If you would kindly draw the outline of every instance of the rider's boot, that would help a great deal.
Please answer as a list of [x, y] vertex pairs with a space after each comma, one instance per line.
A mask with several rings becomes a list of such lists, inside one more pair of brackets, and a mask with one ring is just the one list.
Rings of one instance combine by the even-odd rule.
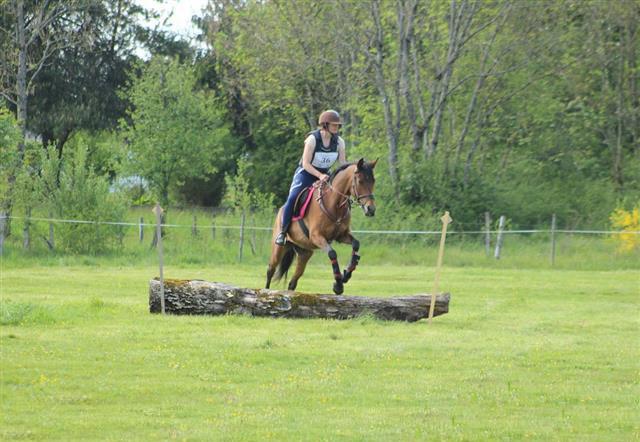
[[275, 240], [275, 244], [279, 246], [284, 246], [286, 242], [286, 238], [288, 227], [288, 225], [285, 225], [282, 230], [277, 236]]

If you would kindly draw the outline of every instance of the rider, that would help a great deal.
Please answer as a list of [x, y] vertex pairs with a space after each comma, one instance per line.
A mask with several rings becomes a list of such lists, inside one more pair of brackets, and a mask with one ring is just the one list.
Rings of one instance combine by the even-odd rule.
[[318, 129], [309, 133], [305, 141], [302, 157], [294, 175], [287, 200], [283, 208], [282, 223], [282, 230], [275, 239], [275, 243], [282, 247], [286, 241], [286, 233], [290, 224], [296, 199], [300, 192], [318, 180], [325, 181], [329, 179], [328, 172], [331, 167], [338, 159], [341, 165], [346, 163], [345, 142], [338, 134], [342, 125], [340, 115], [334, 110], [326, 110], [319, 115]]

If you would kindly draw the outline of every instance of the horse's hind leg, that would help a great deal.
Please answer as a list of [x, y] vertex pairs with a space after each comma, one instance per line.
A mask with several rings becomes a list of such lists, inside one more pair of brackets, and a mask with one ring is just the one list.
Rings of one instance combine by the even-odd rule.
[[285, 253], [288, 249], [287, 247], [278, 246], [272, 243], [272, 251], [267, 270], [265, 287], [270, 289], [270, 284], [275, 272], [278, 265], [282, 260]]
[[282, 259], [286, 250], [285, 247], [275, 245], [274, 241], [277, 235], [280, 231], [280, 220], [282, 216], [282, 207], [277, 213], [276, 217], [272, 231], [271, 254], [268, 265], [266, 276], [266, 282], [265, 286], [267, 289], [270, 288], [271, 281], [278, 265]]
[[312, 251], [303, 249], [297, 248], [297, 259], [298, 259], [296, 267], [295, 272], [290, 281], [288, 287], [289, 290], [295, 290], [298, 281], [304, 272], [307, 264], [313, 253]]

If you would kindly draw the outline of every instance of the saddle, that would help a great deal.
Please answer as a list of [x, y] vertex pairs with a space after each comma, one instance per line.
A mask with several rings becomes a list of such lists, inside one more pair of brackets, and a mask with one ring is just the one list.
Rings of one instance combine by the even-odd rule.
[[300, 221], [304, 218], [315, 189], [316, 185], [315, 184], [302, 190], [296, 199], [294, 206], [293, 213], [292, 222]]

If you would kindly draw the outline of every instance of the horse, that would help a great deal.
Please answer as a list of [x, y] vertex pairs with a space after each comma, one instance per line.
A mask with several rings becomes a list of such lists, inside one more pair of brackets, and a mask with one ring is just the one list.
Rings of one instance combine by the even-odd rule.
[[[271, 280], [278, 281], [286, 274], [297, 254], [297, 263], [295, 271], [288, 285], [288, 290], [295, 290], [298, 281], [305, 271], [306, 266], [314, 251], [320, 249], [327, 253], [332, 266], [334, 279], [333, 290], [337, 296], [344, 292], [344, 284], [348, 282], [360, 259], [359, 253], [360, 243], [352, 234], [350, 229], [351, 213], [351, 206], [353, 202], [361, 207], [366, 217], [372, 217], [376, 213], [373, 190], [375, 182], [374, 169], [377, 161], [367, 162], [362, 158], [356, 163], [347, 163], [335, 170], [326, 182], [318, 181], [308, 190], [313, 194], [301, 223], [293, 221], [288, 230], [287, 241], [284, 246], [279, 246], [274, 243], [275, 238], [281, 230], [282, 208], [278, 211], [274, 224], [272, 239], [272, 249], [267, 271], [266, 288], [270, 288]], [[349, 266], [341, 273], [336, 251], [330, 246], [333, 241], [352, 245], [352, 254]]]

